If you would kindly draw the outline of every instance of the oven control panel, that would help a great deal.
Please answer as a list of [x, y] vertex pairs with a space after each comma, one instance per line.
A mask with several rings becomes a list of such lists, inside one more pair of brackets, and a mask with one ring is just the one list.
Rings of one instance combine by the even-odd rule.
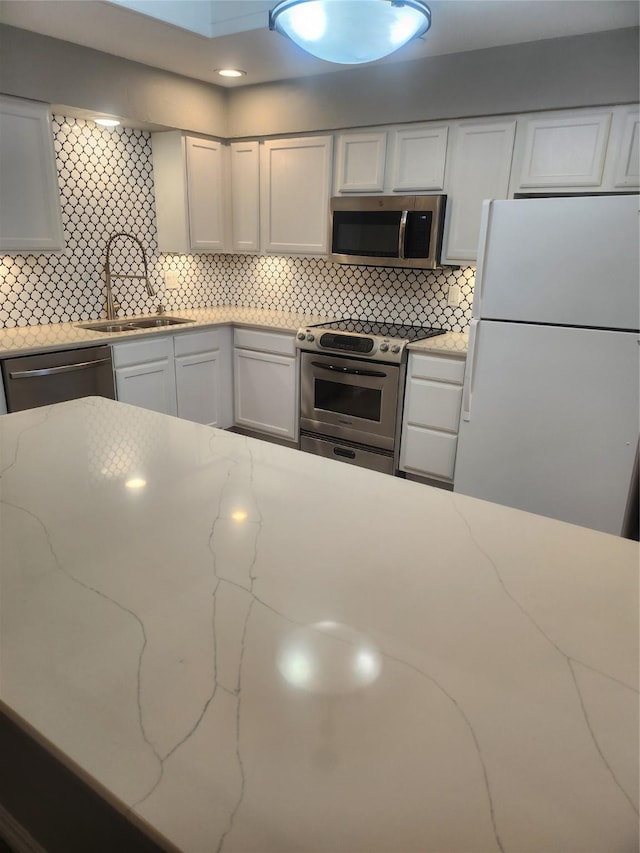
[[328, 331], [321, 328], [314, 327], [298, 330], [296, 337], [297, 348], [306, 351], [334, 353], [346, 356], [362, 357], [392, 363], [400, 363], [403, 358], [406, 342], [387, 338], [380, 338], [374, 335], [365, 335], [357, 333]]

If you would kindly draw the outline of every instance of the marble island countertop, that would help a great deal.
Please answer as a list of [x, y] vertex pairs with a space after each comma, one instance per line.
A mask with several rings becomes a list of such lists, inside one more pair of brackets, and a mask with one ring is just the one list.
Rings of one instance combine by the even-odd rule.
[[631, 853], [638, 845], [638, 544], [629, 541], [96, 397], [0, 417], [1, 707], [25, 722], [120, 802], [133, 821], [143, 821], [184, 853], [412, 853]]
[[[96, 345], [109, 344], [160, 334], [176, 334], [223, 325], [249, 326], [277, 331], [294, 332], [302, 326], [326, 321], [331, 318], [325, 316], [228, 306], [167, 311], [166, 315], [192, 320], [192, 323], [156, 329], [140, 329], [132, 331], [109, 333], [83, 329], [80, 323], [64, 323], [0, 329], [0, 358], [35, 353], [41, 351], [67, 349]], [[468, 333], [449, 333], [411, 345], [410, 347], [444, 354], [465, 355], [468, 341]]]

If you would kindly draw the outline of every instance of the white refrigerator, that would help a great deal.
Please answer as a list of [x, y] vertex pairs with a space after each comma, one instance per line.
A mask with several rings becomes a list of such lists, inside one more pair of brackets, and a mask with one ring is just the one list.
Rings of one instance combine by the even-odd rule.
[[639, 423], [639, 350], [640, 304], [638, 195], [524, 199], [484, 202], [484, 207], [454, 481], [454, 491], [617, 535], [628, 535], [637, 511], [637, 462]]

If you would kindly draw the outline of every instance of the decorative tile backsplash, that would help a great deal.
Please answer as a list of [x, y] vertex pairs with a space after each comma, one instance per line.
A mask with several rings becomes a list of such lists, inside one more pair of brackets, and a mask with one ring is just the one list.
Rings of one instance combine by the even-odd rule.
[[[113, 282], [121, 316], [153, 312], [160, 301], [168, 310], [231, 305], [424, 325], [435, 325], [454, 331], [466, 331], [470, 321], [475, 268], [414, 271], [336, 265], [323, 258], [271, 257], [244, 255], [202, 255], [174, 256], [158, 252], [150, 133], [129, 128], [103, 129], [83, 120], [54, 116], [53, 123], [66, 249], [60, 254], [0, 256], [0, 328], [86, 320], [105, 317], [103, 270], [108, 239], [118, 232], [131, 232], [142, 240], [147, 256], [149, 276], [158, 296], [149, 298], [140, 279]], [[143, 267], [139, 248], [132, 242], [119, 239], [113, 243], [110, 260], [112, 273], [141, 274]], [[165, 291], [163, 271], [168, 269], [178, 270], [180, 287]], [[455, 308], [447, 306], [448, 285], [459, 284], [460, 304]]]

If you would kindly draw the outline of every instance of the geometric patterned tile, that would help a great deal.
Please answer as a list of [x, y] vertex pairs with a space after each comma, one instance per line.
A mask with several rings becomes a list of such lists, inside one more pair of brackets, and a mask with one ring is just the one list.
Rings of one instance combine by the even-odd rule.
[[[107, 241], [112, 234], [123, 231], [135, 234], [145, 246], [150, 278], [159, 296], [150, 298], [140, 280], [113, 282], [121, 314], [149, 313], [162, 301], [168, 309], [207, 307], [225, 304], [306, 313], [328, 313], [341, 317], [444, 327], [452, 331], [466, 331], [470, 322], [475, 269], [416, 271], [336, 265], [323, 258], [273, 257], [234, 254], [177, 256], [160, 253], [157, 247], [151, 140], [149, 132], [128, 128], [104, 129], [81, 119], [53, 116], [53, 129], [66, 249], [60, 254], [0, 256], [0, 328], [98, 319], [105, 316], [103, 269]], [[136, 244], [118, 241], [113, 245], [111, 263], [113, 271], [139, 274], [143, 268]], [[178, 270], [180, 287], [164, 291], [164, 269]], [[447, 290], [452, 282], [460, 286], [460, 305], [454, 309], [447, 306]]]

